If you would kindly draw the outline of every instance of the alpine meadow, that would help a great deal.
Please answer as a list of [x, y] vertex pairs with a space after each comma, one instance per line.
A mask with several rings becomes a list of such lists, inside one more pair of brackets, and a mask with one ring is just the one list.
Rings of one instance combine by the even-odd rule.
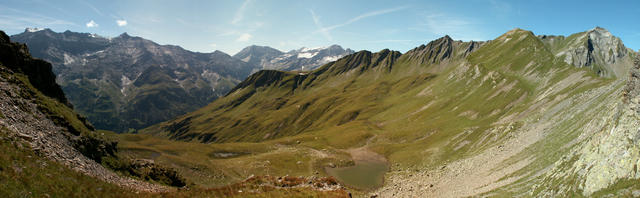
[[[405, 1], [390, 3], [381, 1], [154, 1], [11, 1], [0, 6], [0, 149], [0, 197], [577, 197], [640, 197], [640, 51], [640, 30], [632, 19], [640, 10], [640, 4], [631, 1], [603, 2], [570, 1], [557, 3], [494, 1]], [[608, 10], [588, 14], [565, 9], [571, 5], [583, 10]]]

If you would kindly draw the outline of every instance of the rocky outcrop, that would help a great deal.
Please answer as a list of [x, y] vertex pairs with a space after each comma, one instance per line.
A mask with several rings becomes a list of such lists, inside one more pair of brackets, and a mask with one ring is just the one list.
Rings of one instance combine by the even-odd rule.
[[358, 73], [362, 73], [366, 71], [374, 69], [378, 69], [387, 71], [391, 70], [393, 65], [396, 61], [402, 54], [400, 52], [387, 49], [374, 53], [367, 51], [361, 51], [344, 57], [334, 62], [332, 62], [322, 67], [317, 70], [312, 72], [313, 74], [318, 75], [322, 74], [332, 76], [341, 74], [352, 71], [356, 71]]
[[129, 176], [131, 176], [149, 181], [154, 181], [166, 185], [177, 187], [183, 187], [187, 185], [186, 180], [174, 169], [170, 168], [157, 164], [153, 160], [143, 159], [132, 160], [130, 159], [118, 159], [116, 160], [110, 160], [106, 162], [107, 166], [114, 170]]
[[414, 63], [421, 64], [437, 64], [444, 61], [455, 58], [462, 58], [466, 57], [470, 54], [484, 44], [484, 42], [470, 41], [469, 42], [455, 41], [447, 35], [436, 40], [430, 42], [426, 45], [422, 45], [407, 52], [406, 55], [409, 60]]
[[51, 64], [42, 60], [32, 58], [26, 45], [10, 42], [10, 37], [3, 32], [0, 31], [0, 62], [7, 67], [15, 72], [22, 73], [27, 76], [31, 84], [39, 91], [48, 96], [54, 98], [60, 102], [69, 106], [71, 106], [59, 85], [55, 81], [56, 77], [51, 70], [52, 68]]
[[634, 61], [634, 65], [631, 70], [629, 77], [629, 79], [625, 87], [623, 94], [623, 98], [625, 103], [628, 104], [635, 104], [635, 106], [631, 108], [633, 108], [640, 115], [640, 103], [640, 99], [637, 98], [640, 97], [640, 56], [637, 56]]
[[267, 69], [266, 65], [276, 58], [284, 55], [284, 53], [276, 49], [266, 46], [259, 46], [253, 45], [244, 48], [239, 52], [232, 56], [237, 59], [239, 59], [252, 65], [261, 66], [258, 68]]
[[577, 67], [587, 67], [595, 65], [601, 65], [601, 66], [614, 64], [618, 62], [627, 55], [627, 48], [623, 45], [621, 40], [613, 35], [607, 30], [601, 27], [597, 27], [590, 30], [573, 36], [572, 38], [568, 38], [570, 43], [561, 51], [557, 52], [556, 56], [564, 56], [564, 61]]
[[439, 62], [451, 57], [453, 52], [453, 40], [447, 35], [443, 37], [438, 39], [431, 42], [426, 45], [422, 45], [418, 47], [407, 52], [410, 60], [414, 60], [421, 64], [430, 64]]

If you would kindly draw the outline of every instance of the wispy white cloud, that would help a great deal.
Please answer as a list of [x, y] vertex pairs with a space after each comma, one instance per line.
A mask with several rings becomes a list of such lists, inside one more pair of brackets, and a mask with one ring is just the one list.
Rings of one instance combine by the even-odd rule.
[[332, 37], [329, 32], [322, 24], [319, 17], [317, 16], [313, 10], [310, 10], [310, 12], [312, 16], [314, 23], [318, 29], [327, 40], [332, 41], [333, 41]]
[[54, 18], [46, 16], [36, 13], [19, 10], [0, 5], [0, 27], [5, 28], [5, 32], [7, 29], [18, 30], [22, 30], [26, 27], [50, 27], [58, 25], [78, 25], [74, 23], [64, 20]]
[[90, 3], [85, 1], [81, 1], [83, 0], [79, 1], [81, 2], [91, 9], [97, 14], [101, 16], [105, 16], [101, 11]]
[[123, 27], [121, 26], [126, 26], [128, 24], [126, 20], [116, 20], [117, 25]]
[[398, 7], [387, 9], [373, 11], [366, 13], [360, 15], [350, 19], [343, 23], [331, 26], [325, 28], [327, 32], [328, 31], [341, 27], [348, 25], [363, 19], [375, 16], [386, 14], [403, 10], [408, 8], [408, 6], [400, 6], [402, 7]]
[[246, 8], [249, 4], [251, 0], [245, 0], [241, 6], [236, 12], [233, 19], [232, 18], [231, 24], [236, 24], [240, 22], [244, 17], [244, 15]]
[[86, 27], [90, 28], [97, 27], [100, 25], [96, 23], [96, 22], [92, 20], [90, 21], [87, 23], [86, 22]]
[[59, 3], [54, 1], [40, 0], [35, 0], [35, 3], [36, 1], [38, 5], [45, 5], [49, 7], [50, 8], [57, 10], [60, 14], [64, 14], [68, 15], [73, 16], [78, 13], [70, 12], [65, 9], [61, 9], [63, 8], [59, 7]]
[[413, 27], [409, 27], [409, 30], [419, 31], [423, 32], [427, 32], [439, 36], [450, 35], [453, 39], [460, 40], [487, 40], [482, 36], [481, 29], [477, 27], [477, 22], [472, 19], [462, 18], [440, 13], [432, 13], [428, 14], [423, 14], [423, 23], [418, 24]]
[[320, 17], [312, 10], [310, 10], [314, 23], [318, 29], [316, 32], [318, 32], [322, 33], [327, 40], [332, 41], [334, 40], [331, 36], [330, 31], [341, 27], [346, 26], [366, 18], [372, 17], [399, 11], [409, 8], [408, 6], [402, 6], [400, 7], [391, 8], [389, 9], [377, 10], [365, 13], [352, 18], [342, 23], [326, 27], [321, 24]]
[[245, 42], [249, 41], [252, 37], [252, 35], [248, 33], [244, 33], [240, 35], [236, 40], [236, 41], [241, 42]]

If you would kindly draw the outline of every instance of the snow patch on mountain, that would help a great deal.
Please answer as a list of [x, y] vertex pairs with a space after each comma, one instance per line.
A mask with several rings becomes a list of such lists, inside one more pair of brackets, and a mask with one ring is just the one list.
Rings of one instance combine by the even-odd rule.
[[41, 31], [46, 29], [44, 28], [26, 28], [27, 33], [28, 32], [33, 32], [31, 33], [36, 32]]
[[66, 53], [63, 54], [64, 58], [64, 63], [62, 64], [67, 65], [68, 65], [76, 61], [75, 60], [72, 56], [71, 56]]
[[121, 90], [120, 90], [123, 95], [124, 96], [126, 97], [127, 96], [126, 92], [126, 88], [131, 84], [132, 84], [133, 81], [128, 78], [127, 76], [123, 75], [122, 74], [121, 81]]
[[335, 56], [328, 56], [323, 58], [321, 62], [326, 63], [332, 62], [337, 60], [342, 57], [343, 57], [342, 55], [339, 55]]
[[323, 47], [310, 48], [304, 47], [299, 50], [301, 52], [317, 51], [328, 49], [331, 46], [325, 46]]
[[305, 52], [297, 54], [297, 57], [300, 58], [312, 58], [318, 54], [317, 50], [316, 52], [311, 52], [313, 53], [308, 52]]

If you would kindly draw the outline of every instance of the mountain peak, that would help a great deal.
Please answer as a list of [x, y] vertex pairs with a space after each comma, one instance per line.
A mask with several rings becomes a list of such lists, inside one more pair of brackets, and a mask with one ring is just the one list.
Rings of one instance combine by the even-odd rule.
[[532, 31], [525, 30], [517, 27], [513, 29], [508, 31], [507, 33], [520, 33], [518, 32], [523, 33], [530, 32]]
[[388, 49], [384, 49], [376, 53], [373, 53], [369, 51], [364, 50], [351, 54], [345, 56], [333, 62], [327, 64], [314, 71], [315, 74], [321, 74], [327, 72], [332, 75], [338, 75], [352, 70], [356, 70], [361, 73], [374, 68], [380, 68], [388, 71], [392, 69], [392, 65], [402, 54], [397, 51], [392, 51]]
[[574, 34], [566, 38], [568, 40], [562, 43], [567, 43], [565, 46], [561, 46], [555, 53], [557, 57], [564, 56], [564, 62], [579, 67], [590, 67], [594, 65], [599, 65], [599, 68], [593, 68], [600, 76], [606, 76], [619, 75], [614, 73], [615, 71], [613, 64], [617, 63], [627, 55], [627, 49], [619, 38], [616, 37], [604, 28], [597, 26], [597, 27], [581, 33]]
[[251, 45], [244, 48], [239, 52], [236, 54], [248, 53], [246, 52], [258, 50], [269, 51], [276, 51], [280, 52], [280, 51], [274, 48], [267, 46]]
[[497, 40], [504, 40], [511, 37], [515, 35], [525, 35], [534, 36], [535, 38], [535, 34], [532, 31], [526, 30], [519, 28], [515, 28], [511, 30], [506, 32], [506, 33], [497, 38]]
[[592, 29], [588, 31], [590, 32], [594, 31], [603, 32], [609, 32], [608, 30], [599, 26], [597, 26]]
[[426, 45], [422, 45], [407, 52], [410, 60], [416, 61], [420, 64], [428, 64], [437, 63], [446, 59], [450, 58], [452, 54], [454, 49], [453, 45], [454, 41], [452, 38], [447, 35], [430, 42]]
[[130, 38], [131, 37], [127, 32], [123, 32], [123, 33], [118, 36], [118, 37], [123, 38]]
[[36, 28], [26, 28], [24, 32], [30, 32], [32, 33], [42, 31], [52, 31], [48, 28], [40, 28], [34, 27]]

